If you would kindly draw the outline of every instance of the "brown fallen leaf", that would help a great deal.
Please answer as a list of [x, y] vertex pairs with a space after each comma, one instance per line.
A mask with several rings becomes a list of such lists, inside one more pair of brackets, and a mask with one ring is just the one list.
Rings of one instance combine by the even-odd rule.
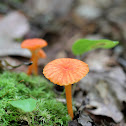
[[84, 112], [82, 113], [81, 113], [78, 119], [77, 119], [80, 125], [81, 124], [83, 126], [95, 126], [95, 125], [92, 119]]
[[37, 0], [37, 2], [33, 0], [27, 0], [25, 6], [26, 4], [27, 10], [29, 13], [29, 15], [34, 16], [38, 14], [49, 14], [47, 15], [52, 14], [50, 15], [58, 14], [60, 17], [60, 15], [62, 16], [67, 14], [71, 8], [73, 0], [63, 0], [65, 1], [59, 0], [52, 0], [54, 1], [46, 0]]
[[[126, 85], [125, 87], [126, 79], [126, 75], [121, 67], [117, 66], [116, 67], [112, 67], [108, 70], [106, 71], [98, 72], [90, 71], [88, 75], [80, 81], [79, 85], [78, 85], [83, 95], [83, 92], [86, 92], [86, 98], [87, 96], [90, 100], [89, 105], [90, 105], [96, 108], [95, 110], [92, 110], [89, 112], [95, 115], [100, 115], [109, 117], [113, 119], [116, 123], [121, 121], [123, 119], [123, 115], [121, 111], [123, 108], [123, 102], [125, 102], [126, 100]], [[78, 103], [78, 99], [81, 99], [81, 102], [84, 98], [84, 96], [82, 95], [78, 95], [81, 97], [75, 97], [75, 99]], [[78, 96], [77, 94], [76, 96]]]
[[16, 38], [20, 38], [26, 34], [30, 29], [30, 27], [27, 19], [24, 15], [17, 11], [12, 11], [14, 12], [11, 12], [6, 15], [1, 19], [0, 20], [0, 37], [5, 38], [3, 37], [12, 39]]
[[27, 57], [29, 58], [31, 54], [30, 53], [29, 51], [22, 49], [21, 50], [20, 43], [15, 42], [14, 39], [16, 38], [20, 38], [24, 36], [30, 29], [30, 27], [26, 17], [22, 14], [19, 12], [15, 11], [10, 13], [9, 13], [2, 18], [0, 20], [0, 56], [6, 56], [11, 55], [18, 56], [18, 55]]
[[111, 55], [110, 57], [111, 51], [112, 50], [99, 49], [97, 50], [95, 50], [91, 52], [89, 52], [84, 61], [89, 65], [90, 70], [99, 71], [99, 72], [103, 72], [110, 69], [111, 67], [110, 68], [110, 63], [115, 64], [116, 61], [115, 60]]
[[95, 115], [100, 115], [109, 117], [113, 119], [116, 123], [120, 122], [123, 118], [123, 116], [121, 112], [119, 112], [115, 106], [116, 105], [110, 104], [107, 105], [93, 101], [91, 101], [90, 105], [91, 103], [91, 105], [96, 107], [96, 109], [92, 110], [90, 110], [88, 111]]

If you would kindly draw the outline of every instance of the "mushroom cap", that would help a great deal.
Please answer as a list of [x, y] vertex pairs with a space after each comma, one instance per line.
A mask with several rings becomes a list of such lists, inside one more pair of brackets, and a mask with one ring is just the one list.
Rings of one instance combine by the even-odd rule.
[[45, 66], [43, 70], [43, 73], [45, 77], [55, 84], [62, 86], [64, 86], [72, 84], [77, 82], [81, 80], [89, 71], [89, 69], [88, 64], [87, 64], [84, 62], [77, 59], [67, 58], [60, 58], [62, 59], [57, 59], [52, 61]]
[[27, 39], [22, 42], [21, 46], [22, 48], [26, 48], [31, 50], [35, 50], [39, 48], [43, 48], [43, 47], [47, 46], [47, 42], [45, 40], [38, 38], [33, 38], [31, 39]]

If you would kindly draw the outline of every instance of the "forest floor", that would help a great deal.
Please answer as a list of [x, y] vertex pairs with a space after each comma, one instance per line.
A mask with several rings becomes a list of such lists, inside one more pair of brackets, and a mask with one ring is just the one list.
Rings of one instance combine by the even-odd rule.
[[[16, 0], [18, 1], [12, 0], [11, 2], [8, 0], [4, 1], [0, 2], [0, 59], [1, 63], [0, 68], [2, 69], [7, 66], [1, 65], [5, 60], [9, 63], [14, 66], [18, 65], [24, 62], [28, 62], [31, 55], [28, 50], [21, 49], [20, 45], [23, 40], [29, 38], [43, 38], [48, 42], [48, 46], [44, 50], [47, 55], [47, 59], [40, 59], [38, 64], [39, 70], [39, 75], [43, 76], [42, 72], [45, 65], [52, 60], [58, 58], [62, 58], [66, 57], [73, 58], [79, 58], [72, 54], [71, 48], [73, 43], [77, 40], [81, 38], [94, 39], [105, 39], [116, 40], [120, 42], [119, 45], [112, 49], [107, 50], [103, 49], [98, 49], [87, 53], [83, 60], [85, 62], [89, 65], [90, 70], [89, 74], [76, 84], [76, 87], [73, 86], [73, 96], [75, 116], [73, 120], [69, 122], [69, 126], [126, 126], [126, 40], [126, 11], [125, 7], [126, 3], [125, 0], [116, 1], [112, 2], [109, 0], [103, 0], [101, 3], [101, 0], [95, 0], [95, 3], [91, 0], [78, 0], [78, 2], [71, 0], [65, 0], [63, 4], [61, 0], [53, 2], [48, 1], [48, 5], [40, 3], [45, 0], [38, 0], [38, 3], [35, 3], [34, 0]], [[23, 65], [22, 66], [12, 70], [18, 73], [27, 71], [27, 66]], [[53, 87], [57, 94], [61, 94], [63, 91], [63, 87], [55, 86]], [[65, 104], [65, 99], [57, 97], [57, 100]], [[56, 5], [62, 5], [62, 7]], [[42, 4], [42, 7], [39, 6]]]

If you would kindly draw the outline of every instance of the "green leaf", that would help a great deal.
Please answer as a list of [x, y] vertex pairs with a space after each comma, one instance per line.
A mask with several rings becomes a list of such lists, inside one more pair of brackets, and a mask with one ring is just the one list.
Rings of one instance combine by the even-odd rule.
[[99, 48], [102, 48], [107, 49], [115, 47], [118, 43], [119, 45], [119, 42], [117, 41], [113, 41], [104, 39], [98, 40], [93, 40], [83, 39], [79, 39], [81, 40], [77, 40], [72, 46], [72, 50], [73, 54], [78, 55], [80, 55], [92, 50]]
[[38, 102], [34, 99], [31, 98], [23, 100], [11, 101], [10, 103], [11, 105], [17, 108], [21, 109], [26, 112], [30, 112], [34, 110], [36, 106], [36, 102]]

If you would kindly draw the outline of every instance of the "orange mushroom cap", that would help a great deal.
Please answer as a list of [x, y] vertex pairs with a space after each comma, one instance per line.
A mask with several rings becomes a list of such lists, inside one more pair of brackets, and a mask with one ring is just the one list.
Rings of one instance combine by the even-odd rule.
[[77, 59], [65, 58], [60, 58], [62, 59], [58, 59], [54, 60], [47, 64], [43, 70], [43, 73], [45, 77], [55, 84], [57, 84], [61, 86], [64, 86], [75, 83], [81, 80], [89, 71], [89, 69], [88, 64], [87, 64], [84, 62]]
[[35, 38], [31, 39], [27, 39], [22, 42], [21, 46], [22, 48], [26, 48], [32, 50], [36, 50], [34, 49], [41, 48], [47, 46], [47, 42], [45, 40], [38, 38]]

